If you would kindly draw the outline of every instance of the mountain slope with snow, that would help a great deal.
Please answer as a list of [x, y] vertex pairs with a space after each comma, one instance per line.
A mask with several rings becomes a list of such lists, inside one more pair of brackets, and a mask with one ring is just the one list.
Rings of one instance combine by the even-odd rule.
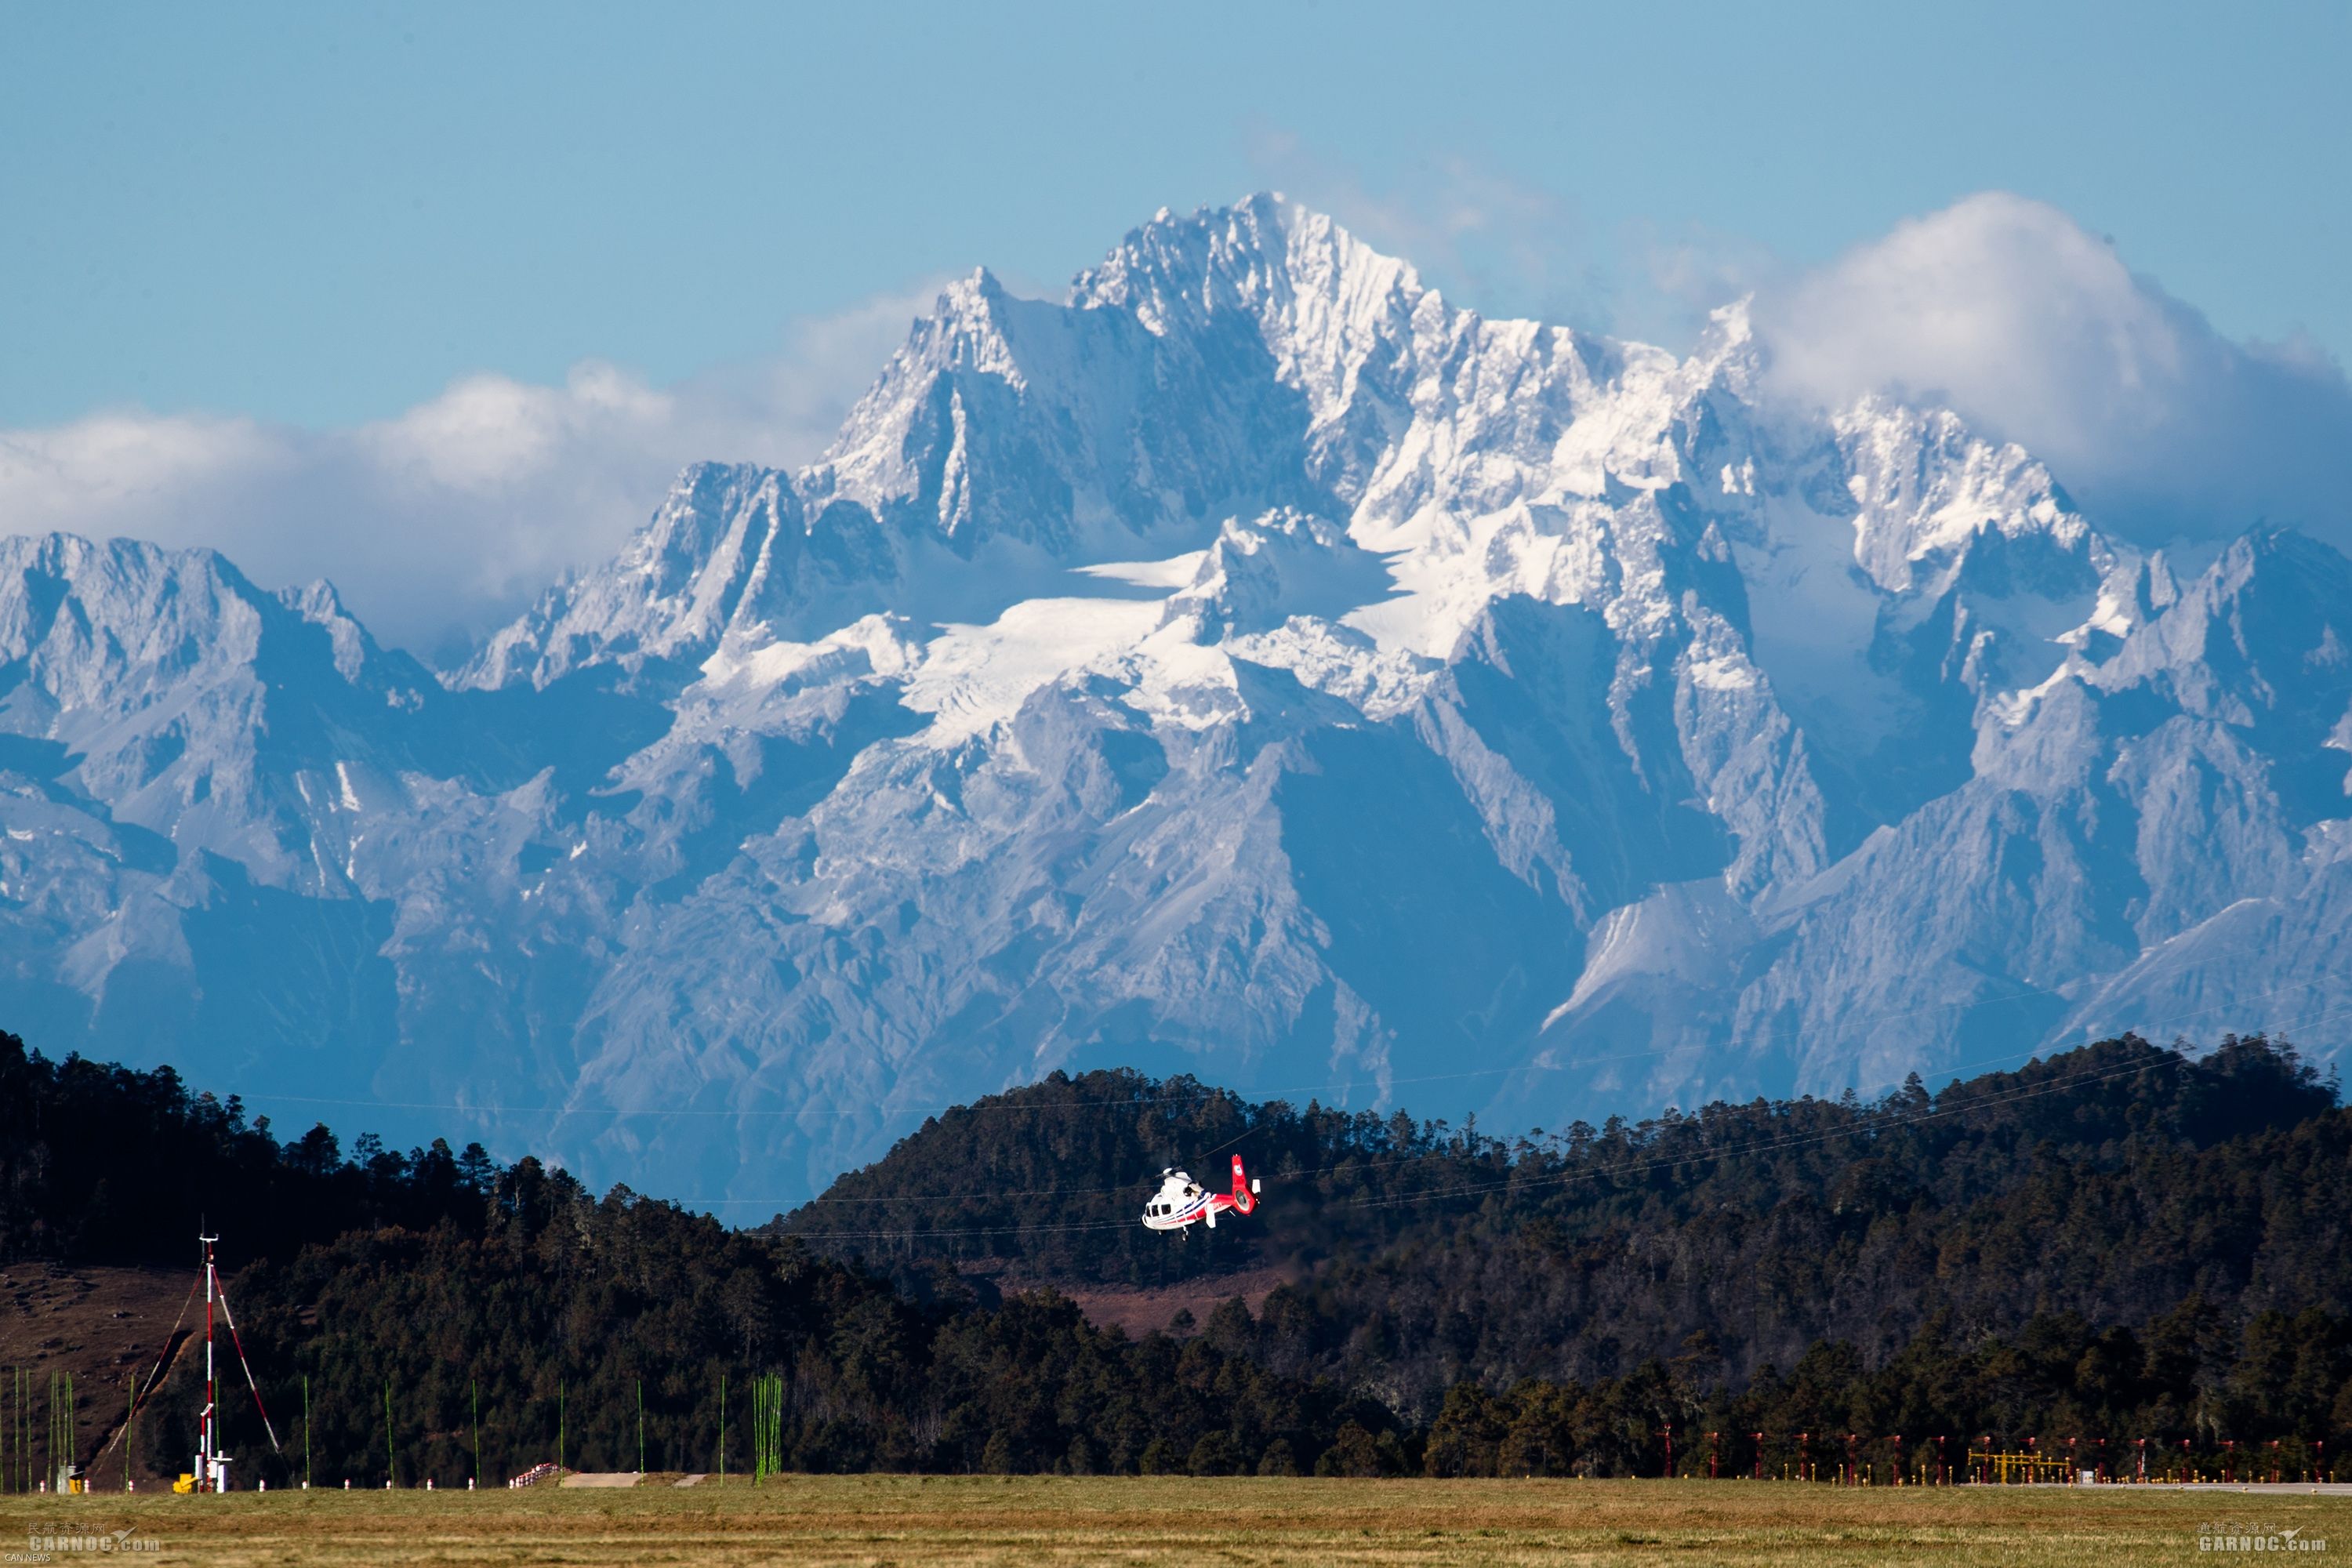
[[1725, 309], [1691, 356], [1463, 310], [1325, 217], [1264, 197], [1140, 227], [1056, 302], [1016, 299], [984, 272], [949, 289], [809, 468], [696, 466], [614, 561], [566, 581], [441, 681], [372, 642], [323, 588], [268, 595], [214, 556], [50, 537], [0, 550], [0, 1007], [39, 1044], [200, 1070], [278, 1118], [477, 1129], [496, 1142], [764, 1218], [947, 1104], [1058, 1068], [1124, 1063], [1351, 1104], [1410, 1102], [1523, 1126], [1754, 1093], [1874, 1089], [2128, 1026], [2163, 1036], [2312, 1023], [2322, 1057], [2352, 900], [2352, 563], [2297, 535], [2251, 534], [2198, 569], [2130, 547], [2080, 513], [2046, 466], [1941, 411], [1871, 399], [1824, 415], [1776, 401], [1741, 307]]

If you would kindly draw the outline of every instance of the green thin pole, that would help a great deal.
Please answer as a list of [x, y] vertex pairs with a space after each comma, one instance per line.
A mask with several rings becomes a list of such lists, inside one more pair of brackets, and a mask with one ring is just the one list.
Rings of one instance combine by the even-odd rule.
[[303, 1401], [303, 1431], [304, 1444], [305, 1489], [309, 1489], [312, 1479], [310, 1449], [311, 1422], [309, 1380], [305, 1373], [302, 1379]]
[[387, 1378], [383, 1384], [387, 1447], [387, 1469], [388, 1488], [396, 1489], [396, 1468], [394, 1451], [393, 1425], [392, 1387], [391, 1380]]
[[478, 1383], [477, 1378], [469, 1377], [472, 1406], [472, 1427], [474, 1456], [474, 1467], [473, 1479], [478, 1481], [481, 1475], [478, 1411]]
[[719, 1391], [719, 1415], [718, 1456], [719, 1480], [722, 1486], [725, 1480], [726, 1376], [722, 1371]]
[[641, 1479], [646, 1472], [646, 1458], [642, 1377], [636, 1378], [637, 1426], [637, 1436], [640, 1459], [639, 1473]]
[[565, 1405], [565, 1392], [563, 1381], [559, 1379], [558, 1485], [561, 1485], [561, 1475], [564, 1468]]

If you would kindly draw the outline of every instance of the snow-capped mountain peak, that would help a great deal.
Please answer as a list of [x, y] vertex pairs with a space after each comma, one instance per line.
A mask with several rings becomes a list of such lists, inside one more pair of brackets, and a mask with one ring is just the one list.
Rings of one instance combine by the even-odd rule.
[[1462, 309], [1323, 216], [1267, 195], [1138, 227], [1056, 300], [1021, 299], [982, 270], [942, 290], [818, 461], [798, 470], [698, 464], [614, 559], [562, 582], [443, 683], [370, 639], [323, 585], [272, 595], [213, 555], [50, 537], [0, 545], [0, 1005], [44, 1045], [180, 1065], [226, 1087], [452, 1107], [414, 1121], [560, 1155], [601, 1179], [782, 1202], [875, 1152], [928, 1110], [1058, 1067], [1115, 1061], [1365, 1104], [1536, 1122], [1729, 1095], [1884, 1084], [2104, 1029], [2285, 1026], [2336, 1004], [2337, 945], [2352, 924], [2352, 563], [2308, 539], [2252, 534], [2192, 570], [2105, 534], [2043, 461], [1940, 410], [1873, 398], [1824, 413], [1780, 400], [1744, 302], [1726, 305], [1687, 354]]

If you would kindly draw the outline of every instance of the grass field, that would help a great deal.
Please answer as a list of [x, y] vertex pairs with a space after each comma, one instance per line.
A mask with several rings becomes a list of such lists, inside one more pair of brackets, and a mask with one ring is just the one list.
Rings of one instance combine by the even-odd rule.
[[[2125, 1489], [1850, 1489], [1770, 1483], [987, 1478], [791, 1478], [751, 1486], [486, 1492], [331, 1492], [5, 1500], [0, 1506], [0, 1559], [40, 1562], [32, 1532], [132, 1533], [105, 1557], [116, 1561], [210, 1563], [887, 1564], [1481, 1564], [1635, 1563], [1812, 1564], [2116, 1564], [2230, 1560], [2199, 1549], [2200, 1526], [2220, 1521], [2326, 1540], [2329, 1551], [2300, 1561], [2352, 1560], [2352, 1497]], [[92, 1562], [102, 1554], [89, 1542], [51, 1552], [52, 1563]]]

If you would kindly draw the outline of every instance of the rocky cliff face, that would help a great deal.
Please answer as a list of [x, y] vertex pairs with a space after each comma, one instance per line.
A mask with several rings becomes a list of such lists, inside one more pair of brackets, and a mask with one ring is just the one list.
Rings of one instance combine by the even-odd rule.
[[1139, 228], [1057, 303], [1013, 299], [984, 273], [950, 289], [807, 471], [697, 466], [619, 558], [562, 585], [445, 679], [372, 643], [325, 589], [265, 594], [215, 556], [50, 537], [0, 545], [0, 1011], [37, 1044], [186, 1068], [279, 1120], [473, 1133], [750, 1218], [791, 1203], [946, 1104], [1060, 1068], [1122, 1062], [1272, 1091], [1533, 1125], [1759, 1092], [1880, 1088], [2127, 1026], [2160, 1036], [2282, 1026], [2327, 1055], [2352, 894], [2352, 563], [2302, 537], [2252, 534], [2195, 569], [2105, 537], [2030, 454], [1979, 438], [1949, 413], [1870, 401], [1824, 416], [1776, 405], [1737, 306], [1689, 357], [1461, 310], [1325, 218], [1264, 197]]

